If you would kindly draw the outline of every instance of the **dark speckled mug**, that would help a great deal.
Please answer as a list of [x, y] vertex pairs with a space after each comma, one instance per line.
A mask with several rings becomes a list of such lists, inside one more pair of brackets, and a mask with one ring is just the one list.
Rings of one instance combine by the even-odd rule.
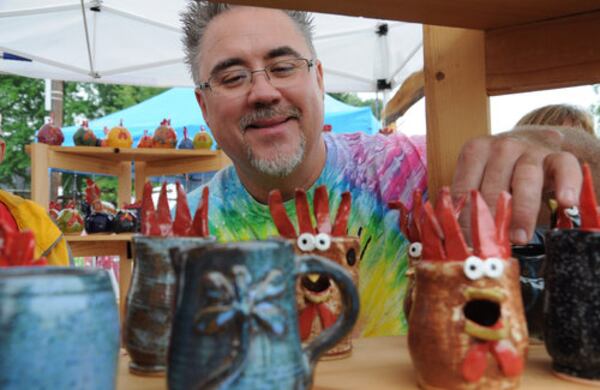
[[600, 381], [600, 232], [595, 232], [572, 229], [570, 230], [554, 230], [547, 233], [546, 240], [547, 266], [545, 275], [546, 291], [544, 306], [544, 339], [547, 349], [553, 360], [553, 369], [559, 376], [581, 380]]

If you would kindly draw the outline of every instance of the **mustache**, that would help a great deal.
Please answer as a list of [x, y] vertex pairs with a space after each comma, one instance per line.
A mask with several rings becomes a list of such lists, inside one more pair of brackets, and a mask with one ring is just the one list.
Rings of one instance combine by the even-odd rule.
[[263, 120], [267, 120], [276, 117], [282, 117], [298, 119], [301, 117], [301, 112], [297, 107], [291, 106], [286, 107], [280, 106], [266, 106], [264, 107], [259, 107], [241, 117], [239, 123], [239, 128], [243, 131], [249, 126], [258, 121]]

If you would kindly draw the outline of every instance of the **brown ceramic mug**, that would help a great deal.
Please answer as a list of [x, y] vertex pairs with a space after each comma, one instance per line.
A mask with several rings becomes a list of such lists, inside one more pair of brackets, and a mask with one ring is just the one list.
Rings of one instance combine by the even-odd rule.
[[[343, 309], [342, 298], [338, 287], [331, 278], [323, 274], [304, 275], [296, 281], [296, 295], [299, 318], [299, 327], [302, 343], [309, 343], [321, 333], [332, 325]], [[325, 234], [314, 235], [305, 233], [300, 235], [293, 243], [295, 252], [300, 255], [305, 254], [312, 254], [321, 256], [343, 267], [351, 276], [355, 286], [358, 290], [359, 276], [360, 250], [360, 242], [358, 237], [351, 237], [345, 236], [335, 237]], [[324, 354], [322, 359], [331, 359], [347, 357], [352, 351], [352, 334], [350, 333]]]

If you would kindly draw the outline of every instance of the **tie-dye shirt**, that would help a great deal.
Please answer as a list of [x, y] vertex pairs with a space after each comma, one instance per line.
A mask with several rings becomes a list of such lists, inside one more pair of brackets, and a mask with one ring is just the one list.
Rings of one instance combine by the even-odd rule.
[[[405, 275], [408, 265], [406, 252], [408, 242], [398, 228], [398, 212], [387, 207], [389, 201], [399, 199], [410, 207], [414, 188], [419, 188], [425, 191], [427, 179], [424, 137], [410, 138], [400, 134], [388, 136], [378, 135], [370, 136], [363, 133], [347, 134], [323, 133], [327, 149], [326, 164], [320, 176], [307, 193], [312, 214], [312, 196], [316, 187], [326, 184], [329, 194], [331, 216], [335, 215], [343, 192], [348, 190], [352, 196], [352, 209], [348, 223], [348, 235], [360, 235], [362, 257], [360, 265], [359, 286], [361, 305], [359, 324], [361, 336], [396, 335], [406, 333], [406, 321], [402, 312], [402, 305], [407, 283]], [[209, 230], [221, 241], [260, 239], [278, 235], [267, 205], [258, 202], [246, 191], [232, 166], [218, 172], [209, 183]], [[198, 189], [189, 194], [190, 209], [196, 210], [202, 189]], [[284, 204], [292, 222], [297, 222], [294, 199]]]

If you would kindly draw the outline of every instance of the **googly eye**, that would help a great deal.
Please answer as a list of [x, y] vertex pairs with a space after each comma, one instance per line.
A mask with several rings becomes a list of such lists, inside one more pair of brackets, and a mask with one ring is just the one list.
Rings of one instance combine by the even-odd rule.
[[315, 238], [312, 234], [308, 233], [302, 233], [297, 239], [297, 244], [298, 248], [302, 251], [307, 252], [311, 251], [315, 249]]
[[489, 258], [484, 262], [484, 271], [485, 275], [491, 278], [496, 279], [503, 275], [504, 267], [504, 263], [501, 259], [497, 258]]
[[470, 256], [465, 260], [464, 267], [464, 272], [467, 277], [472, 280], [477, 280], [484, 276], [484, 266], [483, 261], [479, 258], [475, 256]]
[[409, 245], [408, 251], [408, 255], [412, 258], [420, 258], [422, 254], [423, 245], [419, 242], [414, 242]]
[[578, 206], [573, 206], [569, 208], [566, 208], [564, 211], [567, 217], [575, 218], [579, 216], [579, 211], [577, 207]]
[[317, 249], [321, 251], [325, 251], [329, 249], [331, 245], [331, 239], [329, 235], [325, 233], [320, 233], [316, 235], [315, 240], [315, 245]]

